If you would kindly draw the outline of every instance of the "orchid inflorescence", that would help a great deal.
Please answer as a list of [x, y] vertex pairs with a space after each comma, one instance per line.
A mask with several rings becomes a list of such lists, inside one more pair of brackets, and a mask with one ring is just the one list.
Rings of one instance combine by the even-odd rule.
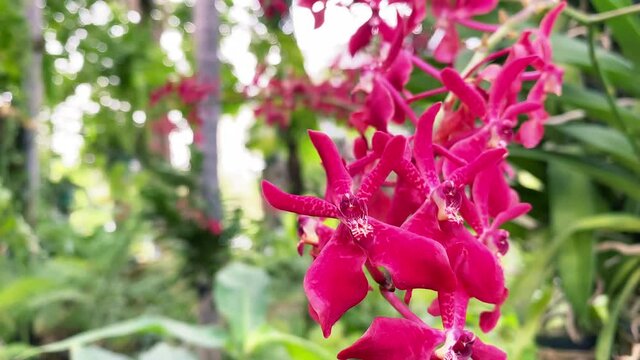
[[[410, 38], [428, 14], [434, 18], [436, 29], [430, 41], [432, 59], [449, 64], [458, 56], [461, 42], [456, 27], [460, 25], [483, 31], [493, 31], [498, 27], [477, 22], [471, 17], [493, 11], [497, 1], [389, 1], [410, 8], [410, 12], [398, 10], [395, 28], [379, 17], [379, 0], [353, 2], [371, 6], [371, 18], [356, 31], [349, 44], [351, 54], [374, 48], [379, 54], [361, 68], [357, 91], [364, 91], [367, 98], [350, 114], [349, 123], [361, 134], [354, 142], [354, 161], [347, 162], [328, 135], [318, 131], [308, 131], [326, 172], [327, 186], [324, 198], [285, 193], [266, 180], [262, 185], [264, 197], [273, 207], [299, 215], [299, 252], [310, 246], [313, 260], [304, 278], [304, 289], [308, 299], [310, 315], [321, 327], [325, 337], [329, 337], [333, 326], [347, 311], [362, 302], [371, 289], [365, 271], [376, 283], [383, 296], [401, 314], [401, 318], [377, 317], [360, 339], [337, 355], [339, 359], [393, 360], [422, 359], [506, 359], [506, 354], [496, 347], [484, 343], [466, 328], [468, 303], [473, 298], [493, 306], [492, 310], [481, 313], [479, 326], [483, 332], [490, 332], [499, 320], [501, 307], [508, 295], [500, 258], [509, 251], [509, 234], [502, 225], [530, 211], [530, 205], [522, 202], [508, 183], [514, 172], [506, 161], [508, 143], [517, 142], [528, 148], [540, 143], [547, 116], [543, 105], [548, 93], [560, 94], [563, 71], [552, 62], [550, 32], [565, 3], [560, 3], [547, 13], [538, 28], [523, 31], [512, 45], [485, 56], [461, 72], [451, 67], [440, 69], [423, 60], [410, 49]], [[427, 311], [430, 315], [441, 318], [443, 329], [432, 328], [408, 307], [413, 289], [429, 289], [437, 292], [437, 298]], [[436, 79], [443, 86], [413, 95], [406, 87], [414, 68]], [[445, 101], [434, 103], [418, 116], [410, 104], [437, 94], [448, 94]], [[390, 133], [390, 122], [404, 123], [408, 118], [416, 132], [408, 136]], [[324, 7], [314, 12], [317, 27], [324, 21]], [[301, 0], [299, 5], [317, 10], [316, 1]], [[339, 223], [335, 229], [325, 224], [324, 219], [337, 219]], [[404, 291], [404, 300], [395, 295], [398, 290]], [[380, 35], [379, 42], [374, 43], [372, 37]]]

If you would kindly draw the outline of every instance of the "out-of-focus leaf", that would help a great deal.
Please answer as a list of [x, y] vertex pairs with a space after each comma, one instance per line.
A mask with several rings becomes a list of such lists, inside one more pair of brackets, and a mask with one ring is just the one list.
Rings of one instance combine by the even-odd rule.
[[335, 356], [320, 346], [313, 342], [293, 335], [282, 333], [272, 329], [267, 329], [252, 333], [247, 344], [247, 349], [250, 353], [263, 346], [277, 344], [284, 346], [290, 357], [297, 360], [327, 360], [334, 359]]
[[620, 315], [620, 312], [636, 289], [640, 282], [640, 269], [636, 269], [632, 275], [628, 279], [622, 291], [615, 300], [611, 309], [608, 321], [605, 324], [598, 337], [596, 345], [596, 360], [610, 360], [613, 347], [615, 333], [618, 326], [618, 319]]
[[152, 317], [144, 316], [81, 333], [61, 341], [40, 347], [41, 352], [57, 352], [67, 350], [75, 346], [79, 346], [106, 339], [142, 333], [154, 333], [174, 337], [192, 345], [208, 348], [217, 348], [222, 346], [224, 342], [224, 336], [220, 330], [212, 327], [198, 326], [185, 323], [162, 317]]
[[188, 350], [184, 348], [180, 347], [173, 346], [163, 342], [162, 342], [155, 345], [150, 349], [139, 356], [139, 360], [195, 360], [198, 358]]
[[[591, 296], [595, 274], [595, 263], [594, 240], [593, 234], [585, 231], [569, 235], [560, 247], [558, 255], [558, 271], [561, 281], [561, 285], [566, 297], [575, 313], [578, 324], [585, 329], [589, 329], [590, 323], [588, 300]], [[551, 162], [548, 167], [549, 198], [551, 226], [554, 235], [560, 234], [566, 226], [595, 213], [595, 190], [589, 178], [582, 175], [582, 173], [558, 163]]]
[[611, 293], [615, 292], [620, 287], [625, 283], [629, 276], [640, 264], [640, 257], [636, 257], [627, 259], [618, 269], [613, 276], [608, 286], [607, 291]]
[[[636, 66], [640, 66], [640, 47], [637, 46], [640, 41], [640, 22], [635, 15], [628, 15], [609, 20], [606, 23], [607, 27], [611, 29], [613, 37], [620, 47], [621, 52], [628, 58], [634, 61]], [[603, 12], [622, 8], [635, 4], [630, 0], [593, 0], [592, 3], [598, 12]]]
[[561, 232], [555, 235], [548, 245], [536, 255], [533, 262], [527, 266], [527, 270], [512, 284], [510, 291], [511, 294], [507, 301], [517, 306], [521, 305], [526, 296], [530, 296], [531, 292], [537, 289], [543, 280], [549, 272], [549, 266], [566, 240], [573, 235], [582, 231], [607, 230], [611, 231], [640, 233], [640, 217], [631, 214], [617, 213], [608, 213], [584, 217], [570, 224], [567, 224]]
[[26, 276], [9, 284], [0, 289], [0, 312], [4, 312], [16, 307], [16, 306], [25, 304], [34, 297], [41, 293], [54, 288], [56, 284], [54, 280], [40, 277], [30, 277]]
[[[619, 87], [639, 95], [640, 91], [636, 85], [640, 79], [640, 74], [636, 71], [633, 63], [621, 56], [617, 54], [598, 47], [596, 50], [597, 57], [603, 71], [608, 78]], [[586, 72], [593, 72], [593, 65], [588, 54], [588, 46], [586, 42], [575, 38], [571, 38], [563, 34], [555, 33], [551, 38], [554, 55], [554, 61], [562, 64], [566, 64], [575, 66]]]
[[572, 155], [533, 149], [524, 151], [520, 148], [511, 148], [510, 152], [512, 156], [539, 160], [549, 162], [554, 162], [564, 166], [568, 166], [576, 170], [598, 182], [608, 186], [613, 190], [622, 192], [635, 199], [640, 199], [640, 187], [636, 176], [620, 168], [607, 163], [594, 161], [593, 159]]
[[561, 132], [570, 136], [602, 152], [615, 158], [618, 162], [635, 171], [640, 173], [640, 163], [634, 154], [632, 146], [624, 135], [618, 130], [608, 127], [592, 124], [576, 123], [557, 127]]
[[270, 280], [266, 272], [262, 269], [238, 262], [227, 265], [217, 273], [214, 286], [214, 293], [216, 304], [220, 312], [228, 322], [232, 336], [237, 343], [242, 344], [247, 338], [250, 333], [265, 323], [268, 301], [267, 288]]
[[75, 346], [71, 349], [70, 356], [70, 360], [132, 360], [130, 357], [120, 354], [106, 350], [96, 346]]
[[552, 298], [553, 291], [548, 287], [540, 291], [541, 296], [532, 298], [532, 303], [528, 306], [526, 315], [524, 316], [522, 326], [518, 329], [518, 333], [513, 342], [507, 346], [509, 358], [512, 359], [524, 359], [523, 354], [532, 344], [539, 327], [541, 318], [546, 312], [546, 310]]
[[[563, 103], [584, 110], [589, 117], [607, 122], [611, 127], [616, 127], [616, 121], [607, 102], [605, 95], [595, 91], [586, 89], [586, 88], [570, 84], [563, 84], [563, 93], [559, 100]], [[637, 120], [637, 114], [623, 107], [618, 107], [619, 112], [622, 119], [630, 129], [637, 131], [640, 129], [640, 121]]]

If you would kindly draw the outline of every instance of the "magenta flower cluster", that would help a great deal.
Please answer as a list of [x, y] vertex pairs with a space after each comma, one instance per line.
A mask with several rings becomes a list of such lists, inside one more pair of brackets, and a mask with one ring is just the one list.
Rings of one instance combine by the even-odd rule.
[[[355, 140], [351, 161], [347, 161], [327, 134], [309, 130], [309, 136], [319, 155], [326, 173], [327, 187], [323, 198], [285, 193], [265, 180], [262, 185], [264, 197], [273, 207], [299, 215], [299, 252], [310, 246], [313, 260], [304, 280], [310, 315], [321, 327], [325, 337], [330, 336], [333, 325], [350, 309], [362, 302], [373, 289], [365, 273], [369, 273], [384, 297], [401, 314], [400, 318], [377, 317], [360, 339], [337, 355], [339, 359], [389, 360], [457, 359], [496, 360], [507, 358], [500, 348], [484, 343], [466, 328], [468, 304], [472, 297], [494, 308], [480, 314], [480, 329], [485, 332], [491, 331], [499, 320], [501, 307], [508, 295], [500, 258], [509, 251], [509, 233], [501, 226], [531, 210], [510, 186], [513, 170], [506, 161], [508, 143], [517, 142], [529, 148], [539, 144], [547, 115], [543, 106], [547, 94], [561, 92], [562, 70], [553, 63], [549, 36], [553, 25], [565, 4], [560, 4], [547, 13], [538, 29], [528, 29], [509, 47], [488, 55], [462, 74], [449, 66], [441, 70], [422, 60], [410, 50], [407, 40], [425, 17], [428, 10], [424, 1], [393, 1], [406, 3], [412, 10], [407, 17], [399, 14], [394, 28], [378, 16], [378, 0], [363, 1], [371, 6], [373, 16], [352, 36], [349, 48], [352, 54], [372, 46], [372, 37], [380, 33], [379, 55], [362, 67], [357, 91], [365, 91], [367, 98], [350, 116], [350, 124], [362, 135]], [[434, 60], [449, 63], [458, 55], [460, 42], [455, 26], [460, 25], [483, 31], [493, 27], [476, 22], [471, 17], [493, 11], [497, 1], [450, 1], [432, 0], [429, 5], [440, 35], [432, 53]], [[428, 289], [437, 292], [437, 298], [422, 316], [441, 317], [442, 329], [430, 327], [409, 306], [413, 289]], [[411, 94], [405, 86], [416, 69], [434, 78], [443, 86], [420, 94]], [[410, 103], [433, 95], [447, 93], [446, 100], [432, 105], [418, 116]], [[408, 136], [390, 134], [390, 122], [403, 123], [411, 120], [415, 132]], [[324, 219], [338, 219], [336, 229], [326, 225]], [[325, 14], [316, 12], [316, 20], [321, 24]], [[405, 291], [402, 299], [396, 294]]]

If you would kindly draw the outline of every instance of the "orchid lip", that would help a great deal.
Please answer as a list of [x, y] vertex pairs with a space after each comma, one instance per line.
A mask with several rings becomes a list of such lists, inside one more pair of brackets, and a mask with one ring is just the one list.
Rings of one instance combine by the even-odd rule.
[[356, 240], [360, 240], [369, 236], [373, 231], [373, 227], [369, 224], [368, 217], [368, 210], [365, 200], [360, 198], [349, 193], [341, 196], [338, 206], [341, 222], [345, 224], [349, 230], [352, 236]]

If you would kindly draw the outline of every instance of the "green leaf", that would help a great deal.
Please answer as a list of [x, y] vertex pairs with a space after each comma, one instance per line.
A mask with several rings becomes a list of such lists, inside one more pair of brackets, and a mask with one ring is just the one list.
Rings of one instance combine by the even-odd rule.
[[99, 347], [95, 346], [75, 346], [71, 349], [70, 356], [70, 360], [132, 360], [130, 357], [103, 349]]
[[[589, 232], [580, 232], [569, 235], [560, 247], [558, 257], [558, 271], [561, 281], [562, 288], [575, 314], [578, 325], [584, 329], [589, 329], [590, 321], [588, 301], [591, 296], [595, 277], [595, 262], [594, 239], [593, 234]], [[554, 235], [561, 233], [566, 226], [595, 213], [596, 209], [594, 196], [595, 190], [589, 178], [583, 176], [582, 173], [552, 161], [548, 166], [550, 211], [551, 227]]]
[[284, 346], [290, 357], [297, 360], [330, 360], [335, 359], [335, 355], [326, 350], [321, 346], [309, 340], [289, 334], [282, 333], [272, 329], [263, 329], [265, 330], [253, 332], [247, 342], [247, 351], [251, 353], [261, 347], [269, 345], [278, 344]]
[[[636, 65], [640, 65], [640, 47], [637, 46], [640, 41], [640, 22], [635, 14], [628, 16], [622, 16], [614, 19], [608, 20], [606, 24], [611, 29], [613, 37], [620, 47], [622, 53], [628, 58], [634, 61]], [[598, 12], [603, 12], [622, 8], [633, 4], [632, 0], [591, 0]]]
[[267, 274], [263, 269], [236, 262], [228, 265], [217, 273], [214, 285], [215, 302], [220, 312], [228, 322], [233, 339], [240, 345], [244, 344], [249, 334], [265, 323], [268, 303], [267, 291], [270, 280]]
[[197, 360], [197, 357], [188, 350], [182, 347], [173, 346], [163, 342], [159, 342], [150, 349], [139, 356], [139, 360]]
[[9, 283], [0, 290], [0, 313], [14, 309], [18, 306], [28, 303], [28, 301], [42, 293], [55, 288], [56, 284], [53, 280], [41, 277], [25, 277], [10, 283]]
[[611, 231], [640, 233], [640, 217], [631, 214], [619, 213], [606, 213], [582, 218], [570, 224], [566, 224], [563, 230], [554, 236], [547, 246], [540, 250], [536, 255], [533, 262], [527, 265], [527, 269], [517, 281], [513, 282], [510, 291], [513, 295], [508, 298], [508, 302], [517, 306], [521, 305], [525, 295], [530, 296], [531, 292], [538, 288], [543, 280], [549, 273], [550, 265], [565, 241], [573, 235], [582, 231], [607, 230]]
[[[596, 54], [602, 70], [609, 79], [618, 86], [636, 94], [640, 94], [640, 90], [636, 85], [640, 79], [640, 74], [636, 71], [633, 63], [621, 56], [613, 52], [608, 51], [600, 47], [596, 47]], [[574, 66], [585, 72], [593, 73], [593, 65], [588, 54], [588, 46], [586, 41], [569, 37], [562, 34], [556, 33], [552, 35], [551, 40], [555, 62]]]
[[[531, 304], [527, 309], [527, 312], [521, 327], [518, 328], [518, 333], [513, 342], [509, 343], [507, 348], [509, 353], [508, 354], [510, 359], [524, 359], [523, 355], [528, 348], [532, 346], [540, 324], [541, 320], [545, 313], [552, 298], [553, 292], [549, 286], [548, 286], [542, 290], [539, 297], [533, 297]], [[530, 292], [528, 296], [532, 296]]]
[[587, 158], [573, 155], [533, 149], [524, 150], [520, 148], [515, 147], [509, 149], [512, 156], [549, 162], [550, 163], [554, 162], [564, 166], [568, 166], [590, 177], [595, 181], [608, 186], [615, 191], [622, 192], [635, 199], [640, 201], [640, 187], [636, 176], [618, 167], [604, 162], [600, 162]]
[[223, 335], [218, 329], [211, 327], [193, 325], [166, 318], [155, 316], [145, 316], [136, 318], [78, 334], [61, 341], [43, 346], [39, 348], [39, 353], [57, 352], [69, 350], [73, 347], [82, 346], [106, 339], [132, 335], [143, 333], [155, 333], [161, 335], [170, 336], [192, 345], [207, 348], [218, 348], [222, 346], [225, 340]]
[[556, 127], [561, 132], [574, 138], [612, 157], [625, 166], [633, 171], [640, 172], [640, 163], [635, 156], [631, 145], [626, 137], [619, 131], [609, 127], [594, 124], [578, 123]]
[[636, 269], [634, 273], [629, 277], [625, 286], [620, 294], [616, 299], [611, 309], [608, 321], [605, 324], [598, 337], [596, 345], [596, 360], [607, 360], [611, 358], [616, 329], [617, 329], [619, 323], [618, 320], [621, 311], [640, 283], [640, 269]]
[[[608, 123], [611, 127], [616, 127], [616, 122], [604, 94], [578, 86], [570, 84], [563, 84], [563, 95], [559, 98], [562, 103], [568, 105], [584, 110], [589, 117], [594, 119], [601, 120]], [[637, 115], [628, 109], [622, 107], [618, 107], [619, 112], [622, 119], [630, 129], [637, 131], [640, 129], [640, 123], [637, 119]]]

